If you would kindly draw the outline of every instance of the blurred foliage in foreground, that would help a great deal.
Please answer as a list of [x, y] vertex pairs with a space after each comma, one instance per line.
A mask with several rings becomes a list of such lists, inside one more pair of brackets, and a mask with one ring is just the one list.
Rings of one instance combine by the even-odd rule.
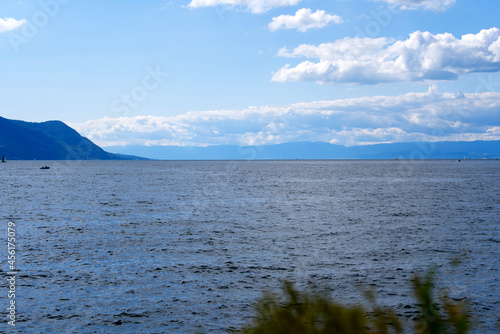
[[[257, 317], [252, 324], [244, 328], [242, 332], [246, 334], [315, 334], [324, 333], [347, 334], [370, 334], [403, 333], [403, 326], [404, 320], [393, 309], [376, 305], [373, 294], [367, 296], [372, 305], [370, 309], [366, 309], [360, 306], [347, 306], [336, 303], [326, 296], [299, 291], [289, 282], [285, 282], [281, 294], [266, 294], [257, 304]], [[430, 269], [424, 277], [418, 276], [413, 277], [413, 289], [419, 310], [419, 315], [413, 326], [414, 333], [423, 334], [458, 334], [467, 333], [469, 329], [469, 318], [463, 305], [443, 297], [437, 303], [433, 298], [434, 279], [434, 271]]]

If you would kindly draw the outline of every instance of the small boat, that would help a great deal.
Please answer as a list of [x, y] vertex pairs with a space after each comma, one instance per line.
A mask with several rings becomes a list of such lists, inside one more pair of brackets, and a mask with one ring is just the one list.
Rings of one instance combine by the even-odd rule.
[[6, 163], [7, 162], [4, 154], [2, 157], [2, 159], [1, 163]]
[[48, 166], [43, 166], [39, 169], [47, 170], [45, 169], [50, 169], [50, 167]]

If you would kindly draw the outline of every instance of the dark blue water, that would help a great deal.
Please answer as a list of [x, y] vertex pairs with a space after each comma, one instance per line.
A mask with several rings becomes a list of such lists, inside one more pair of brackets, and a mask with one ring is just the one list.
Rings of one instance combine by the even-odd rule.
[[[131, 161], [121, 162], [10, 162], [0, 165], [2, 239], [7, 236], [7, 222], [15, 221], [17, 232], [17, 330], [22, 333], [192, 333], [199, 331], [219, 333], [238, 328], [252, 317], [253, 304], [263, 291], [280, 287], [282, 278], [291, 278], [304, 288], [310, 282], [330, 288], [332, 296], [345, 303], [362, 302], [361, 289], [374, 288], [381, 304], [391, 305], [410, 320], [417, 310], [403, 306], [414, 305], [410, 279], [433, 264], [438, 268], [439, 285], [446, 287], [450, 297], [465, 301], [480, 320], [476, 333], [494, 333], [500, 312], [500, 161], [275, 161], [217, 162]], [[2, 277], [7, 270], [7, 247], [2, 262]], [[8, 305], [4, 288], [0, 308], [5, 310]], [[449, 263], [458, 257], [462, 263], [454, 269]], [[41, 165], [51, 165], [51, 170], [39, 170]]]

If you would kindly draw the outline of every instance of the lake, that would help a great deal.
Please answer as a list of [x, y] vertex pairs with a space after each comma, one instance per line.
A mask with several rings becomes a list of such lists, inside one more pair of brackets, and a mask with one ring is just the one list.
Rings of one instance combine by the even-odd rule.
[[[479, 320], [477, 333], [495, 333], [500, 305], [500, 161], [447, 160], [427, 161], [345, 161], [11, 161], [0, 166], [2, 235], [6, 238], [8, 221], [16, 224], [16, 302], [17, 308], [16, 329], [23, 333], [192, 333], [221, 333], [237, 329], [252, 319], [254, 302], [265, 291], [280, 289], [282, 279], [292, 279], [301, 288], [313, 283], [343, 303], [363, 303], [362, 289], [374, 288], [381, 304], [390, 305], [411, 320], [416, 311], [410, 281], [415, 273], [422, 273], [433, 264], [437, 267], [438, 283], [453, 298], [466, 300]], [[4, 245], [1, 275], [7, 277], [7, 249]], [[5, 286], [1, 301], [6, 319], [8, 303]], [[461, 264], [454, 268], [450, 263], [458, 258]], [[50, 170], [39, 170], [42, 165], [50, 165]]]

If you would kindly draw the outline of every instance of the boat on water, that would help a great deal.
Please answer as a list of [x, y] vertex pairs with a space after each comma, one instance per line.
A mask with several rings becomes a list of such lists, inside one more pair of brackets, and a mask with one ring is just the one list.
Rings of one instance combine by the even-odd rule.
[[2, 159], [1, 163], [6, 163], [7, 162], [4, 154], [2, 157]]
[[50, 169], [50, 167], [48, 166], [41, 166], [43, 167], [39, 168], [45, 170], [46, 169]]

